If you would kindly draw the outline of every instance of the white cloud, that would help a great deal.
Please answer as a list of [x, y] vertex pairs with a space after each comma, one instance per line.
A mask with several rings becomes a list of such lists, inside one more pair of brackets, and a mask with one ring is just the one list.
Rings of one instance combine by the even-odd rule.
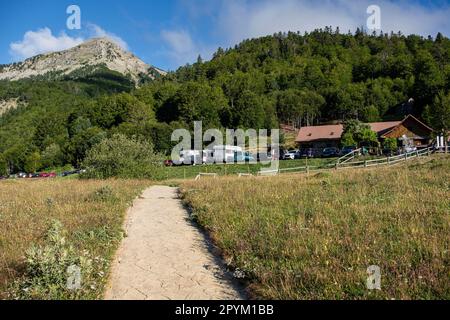
[[450, 6], [442, 7], [425, 7], [417, 3], [402, 1], [398, 3], [395, 3], [385, 0], [378, 3], [381, 9], [382, 19], [382, 30], [387, 32], [394, 31], [400, 31], [405, 34], [417, 34], [425, 36], [431, 35], [435, 36], [437, 32], [441, 32], [449, 37], [450, 33]]
[[61, 32], [58, 36], [53, 35], [51, 30], [47, 27], [33, 31], [27, 31], [21, 41], [11, 43], [9, 51], [14, 60], [22, 60], [36, 55], [41, 54], [69, 49], [83, 43], [86, 39], [95, 38], [106, 37], [121, 47], [125, 50], [129, 50], [128, 44], [120, 37], [112, 33], [106, 31], [96, 24], [88, 23], [83, 33], [84, 36], [74, 37], [68, 36], [65, 32]]
[[187, 58], [191, 57], [195, 50], [195, 46], [190, 35], [187, 31], [183, 30], [161, 30], [161, 36], [163, 40], [168, 46], [175, 57], [181, 57], [185, 56]]
[[327, 26], [340, 27], [341, 32], [354, 31], [358, 27], [365, 27], [368, 16], [366, 10], [369, 5], [375, 4], [381, 7], [381, 28], [384, 32], [399, 31], [405, 34], [435, 35], [439, 31], [449, 35], [450, 31], [450, 6], [442, 7], [426, 7], [417, 2], [402, 0], [394, 3], [388, 0], [381, 0], [377, 1], [369, 0], [348, 1], [340, 0], [333, 1], [327, 0], [307, 1], [287, 0], [278, 0], [242, 1], [226, 0], [221, 3], [220, 13], [217, 20], [217, 28], [227, 45], [232, 45], [244, 39], [266, 35], [281, 31], [310, 31]]
[[108, 32], [106, 31], [96, 24], [89, 23], [88, 22], [87, 27], [89, 31], [89, 38], [101, 38], [105, 37], [109, 39], [125, 50], [129, 50], [129, 47], [127, 43], [121, 38], [113, 33]]
[[166, 46], [166, 52], [175, 65], [183, 65], [183, 64], [195, 62], [199, 54], [204, 58], [209, 59], [214, 51], [214, 47], [205, 46], [205, 45], [199, 42], [194, 42], [189, 32], [185, 30], [161, 30], [161, 37]]
[[[367, 9], [372, 4], [378, 5], [381, 10], [381, 30], [387, 33], [400, 31], [404, 34], [417, 34], [425, 36], [431, 35], [435, 36], [439, 31], [450, 37], [450, 4], [431, 5], [431, 1], [425, 5], [417, 0], [413, 1], [401, 0], [394, 1], [388, 0], [218, 0], [214, 1], [206, 0], [191, 1], [185, 0], [179, 0], [183, 19], [188, 27], [180, 28], [176, 31], [163, 31], [160, 36], [170, 49], [170, 54], [175, 62], [179, 65], [194, 61], [199, 52], [203, 57], [208, 59], [217, 47], [232, 47], [245, 39], [269, 35], [279, 32], [295, 31], [310, 32], [316, 29], [330, 26], [334, 28], [339, 27], [342, 33], [349, 31], [354, 32], [359, 26], [366, 29], [366, 23], [368, 18]], [[197, 24], [205, 21], [212, 26], [208, 29], [203, 28], [196, 28]]]
[[71, 48], [80, 44], [85, 40], [79, 37], [73, 38], [63, 32], [58, 36], [54, 36], [49, 28], [44, 28], [36, 31], [27, 31], [21, 41], [15, 42], [10, 44], [10, 54], [16, 59], [25, 59], [35, 55], [55, 51], [59, 51]]

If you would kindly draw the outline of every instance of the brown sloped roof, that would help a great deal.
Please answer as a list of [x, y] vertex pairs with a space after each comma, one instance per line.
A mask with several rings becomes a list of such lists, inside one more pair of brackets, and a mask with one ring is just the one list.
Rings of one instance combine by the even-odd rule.
[[335, 140], [340, 138], [343, 132], [343, 125], [339, 124], [340, 125], [328, 125], [316, 126], [302, 127], [299, 131], [295, 142], [307, 142], [319, 140]]
[[388, 122], [379, 122], [369, 123], [371, 130], [379, 134], [381, 134], [397, 126], [402, 122], [400, 121], [390, 121]]
[[[431, 132], [435, 131], [434, 130], [412, 115], [411, 114], [407, 116], [397, 124], [401, 124], [405, 122], [409, 119], [411, 119], [420, 125], [427, 130]], [[393, 129], [398, 125], [395, 125], [395, 126], [386, 131], [381, 134], [385, 135], [388, 134], [393, 131]]]
[[[299, 131], [295, 142], [308, 142], [320, 140], [333, 140], [340, 139], [343, 132], [343, 127], [342, 123], [337, 125], [324, 125], [316, 126], [302, 127]], [[381, 134], [395, 127], [401, 123], [401, 121], [391, 121], [389, 122], [379, 122], [369, 123], [371, 129], [379, 134]]]

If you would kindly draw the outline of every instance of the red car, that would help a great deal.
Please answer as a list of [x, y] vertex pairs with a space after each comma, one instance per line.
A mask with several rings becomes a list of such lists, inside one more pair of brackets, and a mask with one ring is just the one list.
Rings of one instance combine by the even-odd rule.
[[56, 173], [50, 173], [42, 172], [44, 173], [40, 173], [39, 176], [41, 178], [51, 178], [56, 177]]
[[164, 163], [165, 166], [173, 166], [173, 161], [171, 160], [165, 160]]

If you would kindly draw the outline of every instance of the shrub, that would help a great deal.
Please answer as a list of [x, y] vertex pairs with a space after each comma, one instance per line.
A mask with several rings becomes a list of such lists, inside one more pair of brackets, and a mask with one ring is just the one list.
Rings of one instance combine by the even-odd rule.
[[104, 201], [113, 200], [117, 199], [115, 195], [114, 194], [113, 189], [108, 185], [107, 185], [100, 188], [91, 194], [87, 199], [89, 201]]
[[342, 146], [348, 146], [359, 145], [357, 146], [367, 145], [378, 146], [378, 138], [376, 132], [372, 131], [369, 125], [362, 123], [357, 120], [351, 119], [344, 122], [344, 127], [341, 142]]
[[388, 150], [392, 151], [396, 150], [398, 146], [397, 141], [397, 139], [393, 138], [386, 138], [383, 143], [383, 147]]
[[[13, 293], [13, 297], [17, 299], [73, 299], [86, 294], [87, 291], [93, 290], [90, 280], [93, 272], [92, 261], [89, 257], [89, 253], [85, 251], [80, 254], [70, 245], [66, 241], [65, 234], [66, 232], [59, 221], [54, 220], [46, 234], [46, 241], [48, 244], [41, 246], [34, 245], [26, 252], [25, 273], [23, 277], [14, 283]], [[77, 269], [80, 270], [80, 287], [71, 287], [69, 284], [74, 274], [70, 272]]]
[[32, 153], [26, 157], [25, 162], [24, 168], [27, 173], [33, 173], [37, 171], [42, 167], [41, 158], [39, 152], [34, 152]]
[[64, 155], [59, 145], [55, 143], [49, 146], [43, 151], [41, 156], [42, 162], [42, 166], [45, 168], [58, 167], [63, 165], [64, 163]]
[[129, 138], [121, 134], [116, 134], [109, 138], [105, 139], [88, 151], [87, 156], [83, 162], [83, 166], [87, 171], [81, 176], [84, 178], [95, 178], [104, 179], [112, 177], [129, 178], [148, 178], [157, 179], [162, 177], [163, 161], [163, 156], [154, 152], [152, 144], [146, 141], [140, 140], [136, 138]]
[[8, 174], [8, 164], [4, 157], [0, 153], [0, 176], [3, 176]]

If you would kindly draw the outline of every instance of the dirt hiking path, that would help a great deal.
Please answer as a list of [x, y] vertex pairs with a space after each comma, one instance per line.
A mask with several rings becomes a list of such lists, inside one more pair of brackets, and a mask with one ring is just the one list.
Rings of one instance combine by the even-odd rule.
[[189, 300], [196, 299], [200, 300], [217, 299], [243, 299], [242, 290], [237, 289], [227, 274], [223, 272], [221, 263], [210, 251], [211, 247], [203, 235], [190, 220], [188, 215], [177, 195], [177, 188], [162, 186], [153, 186], [146, 190], [134, 203], [127, 213], [126, 228], [127, 235], [122, 242], [113, 264], [109, 284], [106, 291], [105, 299], [120, 300], [163, 300], [170, 299]]

